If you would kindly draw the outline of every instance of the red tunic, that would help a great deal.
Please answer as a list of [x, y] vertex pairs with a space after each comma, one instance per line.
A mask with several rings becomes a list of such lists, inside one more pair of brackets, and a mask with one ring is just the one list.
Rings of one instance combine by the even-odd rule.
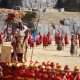
[[40, 41], [38, 37], [36, 40], [36, 45], [39, 45]]
[[41, 80], [42, 74], [40, 70], [38, 71], [35, 72], [36, 77], [35, 75], [36, 79], [37, 80], [41, 79], [39, 80]]
[[73, 72], [70, 77], [70, 80], [74, 80], [74, 79], [76, 76], [75, 72], [74, 74]]
[[69, 44], [68, 37], [69, 36], [65, 35], [65, 40], [64, 38], [65, 42], [65, 45]]
[[50, 39], [51, 35], [49, 32], [47, 35], [48, 39]]
[[47, 46], [48, 44], [48, 40], [47, 36], [43, 36], [43, 46]]
[[53, 80], [62, 80], [63, 77], [59, 74], [57, 74], [55, 75]]
[[55, 44], [59, 43], [58, 42], [58, 38], [60, 37], [60, 33], [56, 33], [55, 36]]
[[79, 74], [75, 76], [74, 80], [80, 80], [80, 74]]
[[46, 71], [44, 72], [42, 72], [42, 76], [41, 80], [48, 80], [48, 75]]
[[69, 72], [66, 72], [65, 76], [67, 80], [69, 80], [71, 75]]
[[34, 70], [30, 70], [29, 72], [28, 79], [30, 80], [34, 80], [35, 79], [35, 75]]
[[40, 43], [42, 43], [42, 36], [40, 34], [39, 39]]

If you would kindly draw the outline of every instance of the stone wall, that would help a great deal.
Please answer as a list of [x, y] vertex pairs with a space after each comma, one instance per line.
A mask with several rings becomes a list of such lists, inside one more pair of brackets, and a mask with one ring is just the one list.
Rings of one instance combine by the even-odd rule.
[[[51, 8], [55, 7], [58, 3], [59, 1], [60, 5], [62, 3], [64, 3], [64, 6], [66, 10], [75, 10], [73, 11], [78, 10], [79, 10], [80, 6], [80, 0], [1, 0], [0, 3], [0, 7], [2, 4], [3, 7], [12, 8], [15, 6], [19, 6], [23, 8], [21, 9], [25, 9], [29, 8], [28, 9], [37, 7], [35, 8], [45, 8], [46, 6], [46, 8], [50, 7]], [[6, 2], [6, 6], [5, 4]], [[59, 6], [59, 5], [58, 4], [58, 6]]]

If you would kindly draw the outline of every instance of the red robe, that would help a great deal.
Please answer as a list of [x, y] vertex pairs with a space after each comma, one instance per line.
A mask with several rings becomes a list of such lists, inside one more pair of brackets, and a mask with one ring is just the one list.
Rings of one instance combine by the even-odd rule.
[[69, 72], [66, 72], [65, 76], [67, 80], [69, 80], [71, 75]]
[[63, 77], [59, 74], [57, 74], [55, 75], [53, 80], [58, 80], [56, 79], [62, 80]]
[[38, 37], [36, 40], [36, 45], [39, 45], [40, 43], [40, 41]]
[[48, 40], [47, 36], [43, 36], [43, 46], [47, 46], [48, 44]]
[[68, 37], [66, 34], [64, 39], [65, 41], [65, 45], [69, 44]]
[[80, 76], [80, 74], [78, 74], [72, 73], [70, 77], [70, 80], [76, 80], [80, 80], [79, 78]]
[[46, 71], [44, 71], [43, 73], [42, 71], [42, 76], [41, 80], [47, 80], [48, 79], [48, 75]]
[[29, 79], [30, 80], [34, 80], [35, 79], [35, 75], [34, 70], [29, 70], [28, 80]]
[[58, 38], [60, 37], [60, 33], [56, 33], [55, 36], [55, 44], [59, 43], [58, 42]]
[[51, 35], [49, 32], [47, 35], [48, 39], [50, 39]]
[[38, 71], [35, 72], [36, 77], [35, 75], [36, 79], [37, 80], [41, 79], [39, 80], [41, 80], [42, 74], [40, 70]]
[[42, 36], [40, 34], [39, 39], [40, 43], [42, 43]]
[[76, 75], [74, 79], [76, 80], [80, 80], [80, 74]]

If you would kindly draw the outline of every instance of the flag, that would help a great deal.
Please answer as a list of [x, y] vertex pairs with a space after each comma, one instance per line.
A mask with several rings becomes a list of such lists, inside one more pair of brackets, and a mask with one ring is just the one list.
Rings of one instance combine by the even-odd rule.
[[33, 33], [33, 40], [36, 41], [36, 37], [38, 32], [37, 26]]

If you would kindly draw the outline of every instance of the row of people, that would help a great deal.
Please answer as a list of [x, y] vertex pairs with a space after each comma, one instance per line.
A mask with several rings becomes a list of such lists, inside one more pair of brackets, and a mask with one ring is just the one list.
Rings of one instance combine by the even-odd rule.
[[13, 79], [18, 80], [27, 80], [25, 79], [30, 80], [80, 80], [80, 74], [79, 69], [76, 65], [74, 68], [74, 71], [71, 71], [69, 67], [69, 65], [65, 65], [63, 70], [62, 68], [61, 70], [61, 65], [58, 63], [54, 64], [56, 63], [48, 61], [46, 64], [46, 62], [42, 62], [42, 64], [41, 64], [37, 61], [33, 63], [32, 60], [29, 65], [27, 62], [20, 65], [20, 64], [5, 63], [0, 63], [1, 67], [0, 68], [0, 80], [15, 80]]
[[[36, 45], [38, 45], [41, 44], [43, 42], [43, 45], [46, 45], [48, 43], [51, 44], [51, 35], [50, 32], [47, 33], [48, 34], [43, 36], [41, 35], [40, 31], [39, 34], [38, 33], [36, 38]], [[61, 40], [62, 41], [62, 44], [63, 46], [65, 45], [66, 46], [69, 44], [69, 38], [68, 35], [66, 34], [65, 35], [60, 33], [60, 32], [58, 32], [55, 34], [55, 38], [54, 38], [55, 39], [55, 44], [57, 44], [58, 43], [59, 37]], [[80, 35], [74, 34], [71, 35], [71, 42], [73, 42], [74, 40], [76, 40], [78, 44], [79, 43], [79, 47], [80, 47]], [[32, 44], [34, 44], [34, 40], [33, 41], [31, 37], [32, 35], [31, 34], [28, 34], [29, 37], [28, 37], [29, 39], [28, 39], [28, 44], [30, 44], [30, 39]], [[2, 41], [5, 41], [6, 34], [5, 33], [4, 34], [2, 33], [2, 34], [0, 34], [1, 37], [0, 37], [2, 39]], [[13, 40], [13, 35], [11, 35], [11, 40]], [[42, 40], [43, 39], [43, 40]], [[1, 41], [1, 40], [0, 40]]]

